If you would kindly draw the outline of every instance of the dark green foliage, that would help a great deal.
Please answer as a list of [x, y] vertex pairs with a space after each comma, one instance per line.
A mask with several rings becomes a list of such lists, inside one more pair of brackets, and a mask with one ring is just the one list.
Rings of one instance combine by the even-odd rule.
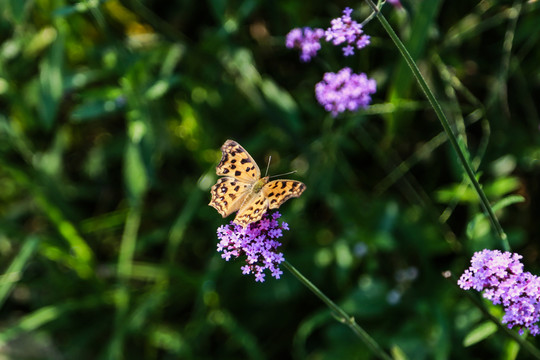
[[[371, 359], [375, 357], [346, 326], [335, 321], [328, 309], [289, 273], [261, 284], [241, 274], [240, 261], [226, 263], [216, 251], [216, 227], [227, 222], [208, 204], [223, 141], [230, 138], [242, 144], [264, 170], [271, 154], [270, 175], [298, 170], [292, 177], [308, 186], [302, 197], [288, 201], [280, 210], [292, 229], [284, 234], [282, 250], [287, 260], [351, 315], [387, 352], [413, 359], [482, 358], [533, 358], [499, 330], [495, 330], [453, 281], [440, 275], [446, 269], [459, 276], [476, 250], [501, 248], [434, 114], [396, 48], [375, 19], [363, 27], [373, 43], [350, 58], [342, 58], [341, 49], [327, 44], [311, 63], [299, 63], [297, 51], [284, 48], [284, 37], [292, 27], [327, 27], [345, 6], [355, 7], [354, 18], [360, 22], [370, 14], [366, 2], [246, 1], [44, 1], [0, 0], [0, 355], [20, 359]], [[540, 59], [539, 2], [403, 0], [404, 12], [385, 4], [383, 12], [411, 52], [451, 122], [508, 237], [513, 251], [523, 254], [526, 271], [539, 273], [540, 151]], [[315, 102], [313, 87], [326, 71], [337, 71], [347, 65], [378, 80], [378, 90], [369, 109], [333, 119]], [[500, 319], [500, 308], [490, 305], [490, 311]]]

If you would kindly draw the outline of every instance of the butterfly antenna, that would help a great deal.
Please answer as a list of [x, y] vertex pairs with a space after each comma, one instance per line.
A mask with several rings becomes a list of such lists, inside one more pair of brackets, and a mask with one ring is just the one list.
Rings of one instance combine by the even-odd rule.
[[270, 154], [268, 161], [267, 168], [265, 173], [265, 177], [268, 175], [269, 167], [271, 160], [271, 156]]
[[278, 177], [277, 176], [289, 175], [290, 174], [298, 172], [296, 171], [298, 170], [293, 170], [295, 171], [292, 171], [285, 173], [274, 175], [273, 175], [268, 178]]

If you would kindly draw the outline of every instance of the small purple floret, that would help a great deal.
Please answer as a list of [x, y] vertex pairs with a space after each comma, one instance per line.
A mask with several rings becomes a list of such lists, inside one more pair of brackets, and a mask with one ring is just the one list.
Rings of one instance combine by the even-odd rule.
[[371, 103], [371, 94], [376, 93], [376, 81], [368, 78], [366, 74], [362, 73], [358, 74], [354, 74], [350, 68], [347, 67], [342, 69], [337, 73], [325, 73], [322, 81], [316, 84], [315, 89], [315, 94], [318, 102], [329, 112], [335, 117], [340, 113], [346, 110], [355, 111], [361, 108], [365, 108]]
[[265, 214], [261, 220], [250, 224], [245, 228], [232, 222], [228, 225], [220, 226], [217, 230], [217, 236], [220, 241], [217, 245], [217, 250], [222, 253], [221, 257], [228, 261], [233, 257], [237, 258], [241, 256], [245, 257], [246, 264], [241, 267], [242, 273], [246, 275], [253, 274], [256, 282], [265, 282], [265, 270], [269, 270], [271, 274], [274, 278], [279, 279], [282, 272], [279, 268], [279, 264], [284, 261], [283, 254], [276, 251], [282, 244], [275, 239], [283, 236], [282, 230], [288, 230], [288, 226], [286, 222], [279, 223], [278, 219], [281, 215], [278, 211], [271, 214]]
[[473, 289], [483, 292], [483, 296], [496, 304], [501, 304], [505, 312], [502, 321], [510, 328], [515, 326], [519, 328], [519, 333], [523, 334], [525, 327], [534, 336], [540, 333], [540, 329], [537, 324], [540, 319], [540, 278], [528, 272], [523, 272], [523, 265], [520, 261], [521, 255], [514, 253], [486, 249], [480, 252], [476, 252], [471, 259], [471, 266], [463, 273], [458, 282], [459, 287], [466, 290]]
[[339, 18], [333, 19], [331, 22], [331, 27], [325, 31], [325, 39], [327, 42], [331, 42], [335, 45], [346, 44], [343, 48], [344, 56], [354, 55], [354, 48], [360, 49], [366, 47], [370, 42], [370, 36], [363, 34], [362, 26], [351, 18], [352, 9], [348, 7], [343, 10], [343, 15]]
[[297, 28], [291, 30], [286, 36], [286, 48], [297, 48], [301, 50], [300, 57], [301, 61], [306, 62], [310, 61], [312, 57], [316, 56], [317, 52], [321, 49], [320, 40], [325, 34], [324, 30], [319, 28], [312, 29], [308, 27], [304, 27], [303, 29]]

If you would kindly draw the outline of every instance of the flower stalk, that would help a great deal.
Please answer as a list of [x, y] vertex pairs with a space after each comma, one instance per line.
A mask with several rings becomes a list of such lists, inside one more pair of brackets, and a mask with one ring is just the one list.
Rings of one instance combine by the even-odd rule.
[[286, 260], [283, 263], [284, 267], [286, 268], [302, 283], [318, 297], [332, 310], [335, 317], [341, 322], [349, 327], [366, 345], [372, 352], [380, 358], [386, 360], [391, 360], [391, 357], [385, 353], [375, 340], [363, 329], [358, 325], [353, 317], [349, 315], [340, 307], [330, 299], [318, 288]]
[[490, 221], [505, 251], [510, 251], [510, 248], [507, 237], [498, 220], [490, 203], [477, 180], [476, 175], [472, 167], [459, 144], [457, 139], [444, 113], [440, 104], [435, 97], [412, 57], [379, 9], [371, 0], [366, 0], [369, 5], [372, 9], [375, 15], [394, 43], [403, 57], [435, 112], [440, 122], [466, 173], [472, 185], [480, 200], [480, 203], [486, 215]]

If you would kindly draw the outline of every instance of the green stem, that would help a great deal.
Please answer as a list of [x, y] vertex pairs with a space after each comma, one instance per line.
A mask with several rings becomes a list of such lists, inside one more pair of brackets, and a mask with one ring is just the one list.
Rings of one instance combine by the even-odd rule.
[[299, 280], [318, 297], [331, 309], [338, 320], [349, 327], [368, 347], [375, 355], [382, 359], [391, 360], [391, 357], [384, 352], [375, 340], [356, 323], [354, 317], [350, 316], [341, 308], [332, 301], [294, 267], [287, 261], [282, 262], [286, 268]]
[[138, 200], [137, 203], [129, 210], [125, 225], [120, 248], [117, 269], [117, 275], [119, 283], [119, 287], [116, 293], [116, 310], [115, 317], [114, 332], [109, 344], [107, 358], [122, 359], [124, 341], [124, 337], [126, 333], [128, 313], [130, 301], [129, 281], [132, 275], [133, 259], [135, 252], [137, 237], [141, 219], [142, 210], [142, 206]]
[[435, 112], [451, 144], [458, 156], [459, 160], [463, 167], [480, 200], [480, 203], [485, 213], [489, 219], [505, 251], [510, 251], [510, 247], [506, 235], [499, 222], [486, 196], [476, 178], [475, 173], [462, 150], [440, 105], [421, 73], [412, 57], [406, 48], [385, 18], [374, 3], [370, 0], [366, 0], [376, 15], [381, 24], [395, 44], [409, 67], [428, 100]]
[[120, 281], [123, 285], [126, 285], [132, 275], [133, 259], [135, 251], [138, 231], [141, 219], [142, 207], [138, 201], [129, 211], [127, 217], [121, 243], [118, 261], [117, 274]]

